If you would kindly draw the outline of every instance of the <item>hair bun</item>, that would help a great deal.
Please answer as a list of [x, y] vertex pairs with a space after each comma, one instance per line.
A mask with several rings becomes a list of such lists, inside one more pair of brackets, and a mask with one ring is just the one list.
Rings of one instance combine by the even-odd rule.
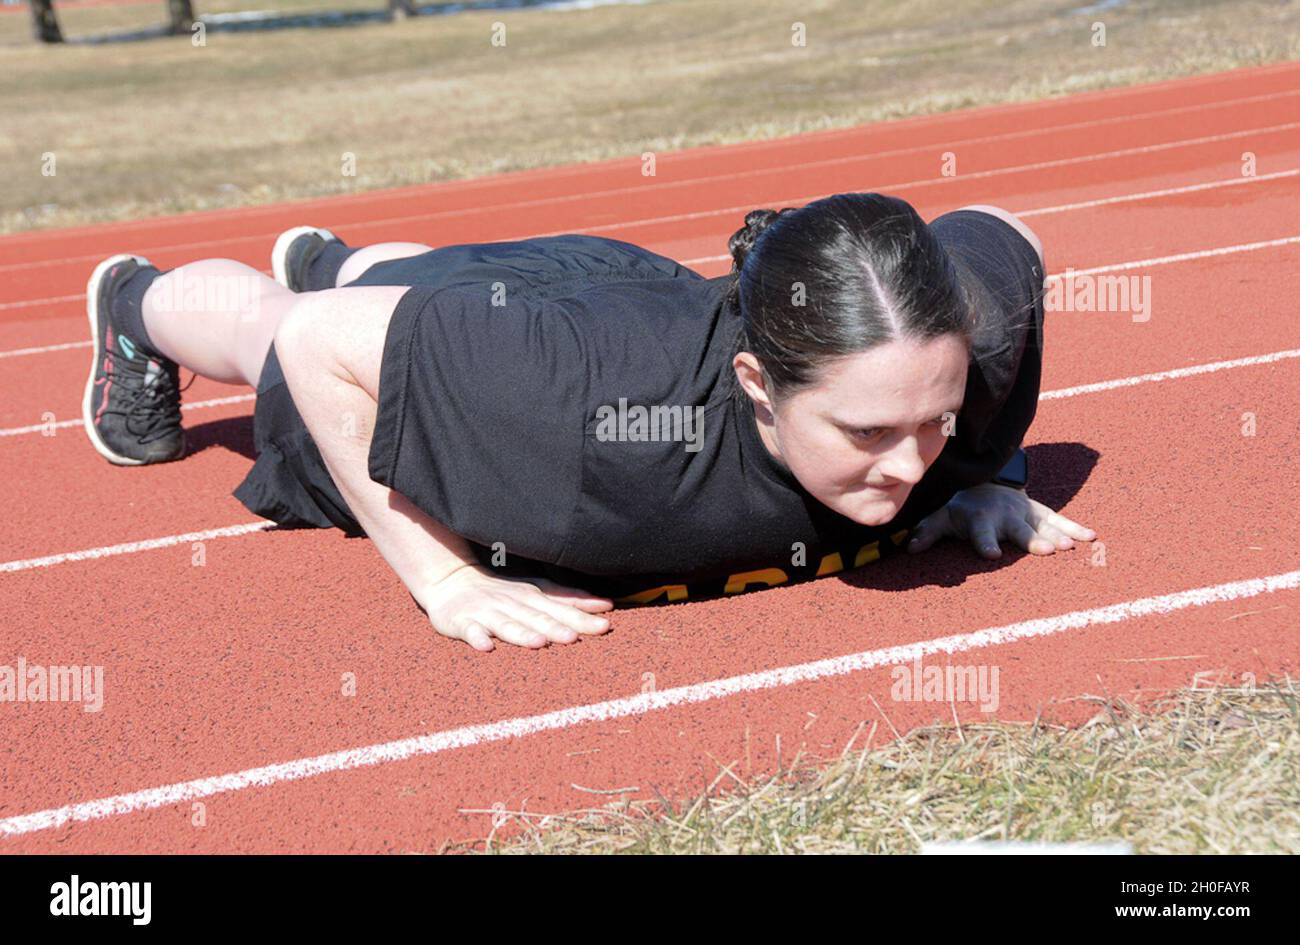
[[785, 208], [779, 211], [768, 209], [754, 209], [746, 214], [743, 227], [732, 234], [728, 242], [728, 247], [733, 260], [733, 271], [740, 271], [749, 253], [761, 235], [778, 217], [795, 208]]

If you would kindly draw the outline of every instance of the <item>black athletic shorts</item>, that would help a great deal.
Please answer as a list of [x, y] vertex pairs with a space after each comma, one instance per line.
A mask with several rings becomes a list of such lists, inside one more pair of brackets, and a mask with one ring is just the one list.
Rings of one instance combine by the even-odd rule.
[[[570, 285], [598, 284], [612, 280], [688, 277], [694, 283], [703, 280], [676, 262], [629, 243], [579, 234], [567, 234], [528, 240], [445, 246], [416, 256], [376, 263], [347, 285], [415, 286], [398, 301], [392, 324], [411, 325], [428, 302], [431, 290], [464, 284], [476, 286], [498, 283], [509, 285], [514, 296], [526, 289], [543, 293], [560, 292]], [[289, 393], [276, 352], [272, 344], [259, 378], [254, 416], [255, 464], [233, 494], [252, 512], [288, 527], [337, 527], [352, 536], [365, 534], [327, 471], [323, 459]], [[375, 432], [388, 440], [401, 434], [400, 427]], [[390, 338], [386, 339], [385, 360], [389, 359]]]

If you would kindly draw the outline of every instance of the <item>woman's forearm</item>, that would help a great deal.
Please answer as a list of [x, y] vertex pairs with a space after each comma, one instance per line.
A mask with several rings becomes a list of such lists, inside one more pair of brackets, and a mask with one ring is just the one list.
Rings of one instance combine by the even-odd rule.
[[377, 410], [376, 400], [336, 357], [336, 345], [325, 339], [322, 322], [330, 313], [311, 312], [297, 324], [285, 324], [277, 335], [277, 353], [292, 397], [325, 462], [328, 472], [362, 528], [416, 600], [424, 606], [426, 593], [446, 576], [463, 567], [478, 564], [467, 542], [414, 506], [406, 497], [370, 479], [368, 468], [368, 456]]
[[304, 295], [281, 321], [274, 342], [288, 388], [334, 482], [356, 519], [428, 616], [434, 630], [450, 638], [464, 640], [478, 650], [492, 650], [495, 639], [526, 647], [573, 642], [583, 636], [607, 632], [611, 623], [600, 614], [614, 607], [612, 601], [539, 579], [526, 582], [501, 577], [478, 565], [468, 542], [414, 506], [408, 498], [369, 478], [369, 452], [378, 409], [380, 376], [388, 324], [406, 287], [347, 287]]
[[[331, 476], [358, 521], [381, 554], [418, 602], [425, 605], [425, 594], [454, 570], [477, 563], [468, 543], [413, 505], [405, 496], [370, 479], [368, 469], [368, 455], [377, 405], [361, 387], [340, 378], [329, 376], [311, 382], [314, 389], [308, 399], [310, 406], [302, 413]], [[338, 417], [355, 417], [356, 433], [338, 431]]]

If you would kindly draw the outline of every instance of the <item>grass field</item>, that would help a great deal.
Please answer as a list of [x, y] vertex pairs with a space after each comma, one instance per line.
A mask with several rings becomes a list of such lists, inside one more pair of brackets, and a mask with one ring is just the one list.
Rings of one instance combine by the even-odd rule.
[[508, 812], [497, 817], [504, 839], [465, 846], [465, 850], [498, 853], [916, 853], [924, 843], [978, 840], [1052, 843], [1127, 844], [1139, 854], [1248, 853], [1300, 853], [1300, 695], [1291, 679], [1265, 686], [1182, 690], [1141, 708], [1120, 702], [1099, 703], [1094, 720], [1079, 729], [1000, 723], [920, 729], [897, 741], [885, 726], [864, 729], [838, 760], [828, 765], [796, 760], [780, 773], [753, 779], [740, 760], [725, 763], [713, 785], [695, 797], [639, 802], [617, 799], [583, 812]]
[[[490, 10], [342, 28], [209, 33], [202, 48], [183, 37], [124, 43], [47, 47], [30, 40], [27, 12], [0, 14], [0, 54], [6, 89], [0, 112], [0, 159], [8, 170], [0, 210], [0, 231], [8, 232], [348, 192], [699, 145], [768, 137], [994, 102], [1015, 101], [1295, 58], [1300, 54], [1300, 3], [1247, 0], [1135, 0], [1102, 12], [1088, 12], [1080, 0], [917, 0], [905, 3], [880, 0], [659, 0], [573, 11]], [[69, 7], [60, 16], [70, 37], [157, 25], [163, 18], [162, 0], [148, 5]], [[328, 0], [275, 0], [264, 5], [232, 0], [197, 0], [200, 15], [243, 9], [305, 10], [328, 7]], [[1091, 25], [1106, 24], [1107, 45], [1093, 47]], [[506, 24], [506, 45], [492, 45], [493, 23]], [[791, 43], [796, 21], [806, 26], [806, 46]], [[355, 176], [343, 174], [343, 153], [356, 155]], [[55, 176], [43, 176], [47, 152], [55, 155]], [[382, 8], [381, 0], [357, 1], [351, 8]]]

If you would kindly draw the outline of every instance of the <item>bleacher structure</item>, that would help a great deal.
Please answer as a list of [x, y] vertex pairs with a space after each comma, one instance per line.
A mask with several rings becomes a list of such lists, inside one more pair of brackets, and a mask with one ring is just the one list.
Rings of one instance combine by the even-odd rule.
[[[33, 20], [33, 28], [36, 39], [45, 43], [63, 43], [65, 39], [54, 9], [53, 0], [28, 0]], [[156, 32], [163, 34], [183, 35], [193, 32], [196, 17], [192, 0], [164, 0], [167, 11], [167, 24]], [[367, 19], [380, 18], [393, 19], [418, 16], [422, 11], [414, 0], [386, 0], [388, 11], [357, 11]]]

